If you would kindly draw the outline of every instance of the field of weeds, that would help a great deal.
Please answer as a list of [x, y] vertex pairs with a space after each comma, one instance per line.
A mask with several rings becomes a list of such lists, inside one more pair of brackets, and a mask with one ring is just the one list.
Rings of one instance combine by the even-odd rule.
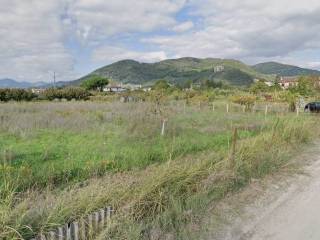
[[[257, 178], [274, 171], [286, 164], [291, 154], [313, 138], [318, 136], [317, 130], [313, 127], [317, 120], [316, 116], [284, 112], [280, 110], [266, 114], [263, 106], [253, 112], [245, 112], [241, 106], [218, 102], [213, 106], [209, 105], [189, 106], [181, 102], [175, 101], [161, 105], [146, 102], [138, 103], [104, 103], [88, 102], [54, 103], [13, 103], [1, 104], [0, 113], [0, 151], [1, 156], [0, 177], [0, 239], [29, 239], [39, 232], [45, 232], [59, 225], [78, 218], [107, 205], [112, 205], [117, 211], [114, 224], [101, 233], [99, 239], [164, 239], [170, 236], [176, 239], [184, 239], [189, 234], [184, 226], [191, 225], [210, 202], [219, 200], [229, 192], [236, 190], [248, 183], [251, 178]], [[163, 119], [166, 120], [163, 135], [161, 135]], [[238, 131], [235, 142], [233, 137], [235, 127]]]

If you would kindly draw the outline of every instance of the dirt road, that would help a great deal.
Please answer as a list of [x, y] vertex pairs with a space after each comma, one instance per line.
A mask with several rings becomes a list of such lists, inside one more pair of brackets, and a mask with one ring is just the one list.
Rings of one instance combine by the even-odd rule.
[[[309, 149], [297, 159], [300, 162], [309, 162], [304, 168], [303, 174], [296, 174], [279, 178], [268, 180], [266, 184], [254, 184], [246, 191], [231, 199], [227, 205], [222, 207], [228, 210], [226, 214], [228, 217], [224, 216], [224, 225], [220, 231], [209, 235], [208, 239], [231, 240], [320, 240], [320, 142], [317, 145]], [[251, 203], [245, 200], [254, 195], [256, 200]], [[239, 200], [237, 207], [229, 207]]]
[[[315, 173], [311, 177], [313, 181], [304, 182], [296, 188], [296, 191], [291, 192], [278, 202], [277, 206], [263, 218], [249, 231], [242, 237], [243, 239], [260, 240], [268, 239], [273, 240], [320, 240], [320, 179], [319, 162], [313, 167], [317, 167], [311, 172]], [[320, 161], [320, 154], [319, 159]]]

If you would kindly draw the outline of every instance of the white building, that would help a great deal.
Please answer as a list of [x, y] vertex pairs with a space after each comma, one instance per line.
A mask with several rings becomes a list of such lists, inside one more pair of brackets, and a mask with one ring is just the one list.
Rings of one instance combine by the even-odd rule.
[[103, 88], [103, 91], [106, 92], [110, 92], [119, 93], [127, 91], [127, 89], [122, 87], [123, 86], [107, 86]]
[[214, 72], [216, 73], [225, 71], [224, 70], [224, 66], [222, 65], [216, 65], [218, 66], [214, 66]]
[[296, 76], [282, 76], [284, 77], [280, 77], [280, 81], [279, 82], [280, 86], [284, 89], [288, 89], [290, 87], [297, 86], [298, 84], [298, 77]]

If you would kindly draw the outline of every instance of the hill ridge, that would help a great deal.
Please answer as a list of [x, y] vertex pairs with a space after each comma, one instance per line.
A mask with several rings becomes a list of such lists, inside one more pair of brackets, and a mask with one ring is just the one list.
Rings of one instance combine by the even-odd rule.
[[[205, 58], [183, 57], [184, 58], [172, 59], [167, 59], [162, 61], [151, 63], [145, 63], [130, 59], [125, 59], [97, 69], [89, 74], [77, 80], [72, 82], [72, 84], [79, 84], [92, 75], [99, 75], [110, 78], [111, 80], [124, 83], [145, 84], [151, 83], [161, 79], [167, 80], [169, 82], [175, 84], [182, 84], [185, 82], [190, 80], [194, 82], [205, 80], [224, 81], [234, 85], [242, 86], [251, 84], [255, 78], [264, 79], [271, 79], [272, 77], [258, 72], [248, 65], [238, 60], [217, 58]], [[220, 65], [224, 66], [224, 70], [219, 72], [214, 71], [214, 67]]]
[[252, 68], [261, 73], [266, 74], [271, 74], [283, 76], [290, 76], [309, 75], [315, 75], [320, 76], [320, 71], [317, 70], [300, 67], [288, 64], [281, 63], [274, 61], [270, 61], [268, 62], [260, 63], [252, 66]]

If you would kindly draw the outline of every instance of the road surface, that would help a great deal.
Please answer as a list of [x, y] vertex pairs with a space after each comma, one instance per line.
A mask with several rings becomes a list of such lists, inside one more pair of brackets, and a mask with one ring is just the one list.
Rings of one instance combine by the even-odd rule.
[[242, 239], [259, 240], [320, 240], [320, 180], [319, 163], [315, 166], [318, 167], [312, 176], [312, 181], [305, 182], [297, 188], [297, 191], [294, 191], [286, 196], [283, 200], [279, 202], [279, 205], [270, 212], [254, 226], [252, 230], [243, 235]]
[[[259, 191], [264, 192], [260, 198], [257, 193], [257, 200], [245, 206], [241, 206], [241, 210], [235, 210], [238, 214], [236, 218], [229, 221], [219, 234], [213, 234], [207, 239], [230, 240], [320, 240], [320, 142], [317, 145], [309, 149], [300, 157], [299, 162], [304, 161], [309, 163], [304, 169], [303, 174], [295, 174], [294, 176], [288, 177], [284, 181], [274, 180], [270, 183], [266, 190], [259, 189]], [[235, 198], [241, 199], [241, 195]], [[288, 184], [281, 184], [285, 182]]]

